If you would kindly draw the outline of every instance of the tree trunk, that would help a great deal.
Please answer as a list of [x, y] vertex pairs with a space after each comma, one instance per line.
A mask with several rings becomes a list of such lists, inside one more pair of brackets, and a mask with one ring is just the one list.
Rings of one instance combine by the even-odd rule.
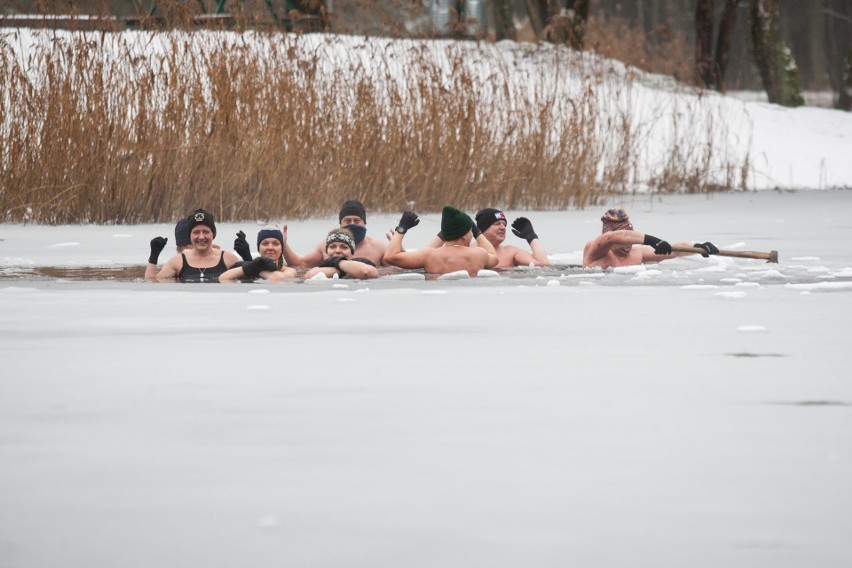
[[761, 79], [770, 102], [787, 106], [799, 106], [804, 104], [798, 72], [794, 59], [781, 33], [779, 0], [750, 0], [749, 15], [750, 20], [749, 24], [753, 57], [760, 73]]
[[695, 71], [696, 79], [700, 85], [706, 88], [712, 88], [715, 84], [715, 75], [713, 61], [713, 12], [714, 4], [713, 0], [697, 0], [696, 4], [695, 19]]
[[725, 92], [725, 75], [729, 61], [730, 53], [731, 38], [735, 25], [738, 0], [726, 0], [717, 38], [714, 71], [714, 85], [715, 89], [721, 92]]
[[585, 26], [588, 19], [590, 0], [568, 0], [569, 20], [567, 23], [567, 40], [570, 46], [575, 49], [582, 49], [584, 45]]
[[537, 38], [537, 39], [542, 40], [544, 33], [544, 23], [546, 20], [542, 18], [541, 7], [538, 0], [525, 0], [525, 4], [530, 23]]
[[495, 34], [496, 41], [505, 40], [516, 40], [516, 33], [513, 20], [514, 16], [514, 4], [513, 0], [494, 0]]
[[837, 108], [846, 111], [852, 111], [852, 48], [850, 48], [847, 53], [844, 77], [844, 81], [839, 93]]

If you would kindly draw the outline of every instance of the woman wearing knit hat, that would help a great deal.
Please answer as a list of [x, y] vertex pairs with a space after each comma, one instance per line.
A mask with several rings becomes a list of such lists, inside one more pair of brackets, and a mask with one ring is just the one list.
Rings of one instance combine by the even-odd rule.
[[322, 273], [326, 278], [332, 278], [336, 275], [341, 278], [370, 279], [378, 277], [378, 270], [372, 261], [363, 257], [355, 257], [356, 246], [353, 233], [349, 229], [341, 228], [331, 230], [326, 237], [325, 241], [326, 245], [325, 251], [328, 256], [319, 265], [308, 270], [304, 276], [305, 281], [313, 278]]
[[[261, 278], [275, 282], [282, 282], [288, 279], [295, 279], [298, 275], [296, 270], [287, 266], [283, 257], [283, 245], [284, 239], [281, 231], [277, 226], [262, 227], [257, 234], [257, 250], [260, 254], [260, 257], [249, 260], [223, 273], [219, 278], [220, 282], [229, 282], [249, 278]], [[268, 259], [268, 262], [259, 261], [259, 259]]]
[[[407, 211], [402, 214], [399, 224], [394, 231], [384, 259], [386, 264], [408, 269], [424, 269], [427, 274], [445, 274], [466, 270], [470, 276], [475, 276], [479, 270], [493, 268], [498, 262], [497, 254], [493, 246], [482, 234], [476, 225], [468, 215], [450, 206], [445, 206], [442, 211], [441, 231], [444, 241], [439, 248], [428, 247], [412, 251], [405, 251], [402, 246], [403, 237], [408, 231], [419, 223], [419, 219], [415, 213]], [[471, 248], [470, 243], [474, 238], [478, 246]]]
[[146, 280], [159, 280], [178, 279], [183, 282], [217, 282], [219, 276], [229, 269], [240, 260], [235, 254], [229, 251], [223, 251], [214, 247], [213, 240], [216, 235], [215, 219], [212, 214], [202, 209], [196, 209], [187, 219], [191, 248], [170, 258], [154, 276], [150, 278], [146, 270]]
[[[364, 207], [358, 200], [351, 200], [344, 203], [339, 213], [339, 227], [348, 229], [352, 232], [356, 248], [355, 256], [367, 258], [378, 267], [382, 265], [382, 260], [386, 250], [386, 244], [379, 240], [366, 236], [367, 231], [366, 222], [366, 212]], [[283, 254], [288, 265], [293, 267], [306, 268], [318, 266], [327, 256], [325, 250], [326, 244], [323, 240], [302, 257], [296, 254], [287, 242], [287, 225], [283, 225], [284, 247]]]
[[[602, 224], [602, 234], [586, 243], [583, 253], [583, 267], [598, 267], [602, 268], [637, 265], [649, 262], [658, 262], [677, 256], [684, 256], [694, 253], [673, 252], [670, 244], [662, 239], [635, 231], [629, 216], [624, 209], [608, 209], [601, 218]], [[718, 249], [712, 242], [698, 243], [685, 242], [687, 243], [675, 243], [675, 246], [695, 247], [706, 251], [701, 255], [705, 257], [718, 253]]]

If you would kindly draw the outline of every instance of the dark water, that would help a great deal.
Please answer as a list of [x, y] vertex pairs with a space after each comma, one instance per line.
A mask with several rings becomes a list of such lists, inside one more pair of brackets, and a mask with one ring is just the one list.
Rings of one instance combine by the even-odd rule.
[[[808, 266], [769, 264], [758, 261], [747, 261], [709, 272], [676, 265], [646, 265], [647, 272], [630, 272], [594, 269], [583, 270], [579, 265], [554, 265], [542, 268], [518, 268], [498, 271], [500, 277], [481, 277], [474, 279], [444, 279], [439, 282], [457, 285], [543, 285], [557, 278], [562, 286], [578, 285], [583, 282], [606, 286], [667, 286], [710, 285], [714, 286], [807, 284], [822, 282], [849, 282], [852, 278], [848, 272], [813, 272]], [[144, 283], [145, 265], [113, 267], [8, 267], [0, 270], [0, 284], [51, 282], [65, 282]], [[421, 271], [404, 271], [393, 268], [381, 268], [379, 280], [362, 281], [373, 286], [395, 287], [419, 282], [436, 280], [435, 275], [426, 275]], [[292, 283], [302, 283], [302, 278], [293, 279]], [[358, 281], [344, 279], [340, 281], [353, 283]]]

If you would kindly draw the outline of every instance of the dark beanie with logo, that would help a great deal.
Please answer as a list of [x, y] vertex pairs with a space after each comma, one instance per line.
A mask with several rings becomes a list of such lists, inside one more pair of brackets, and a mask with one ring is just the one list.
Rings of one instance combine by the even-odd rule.
[[491, 208], [481, 209], [477, 214], [475, 218], [478, 228], [483, 232], [487, 230], [492, 225], [498, 221], [502, 220], [502, 221], [507, 222], [505, 214], [499, 210]]
[[362, 219], [366, 224], [366, 212], [362, 203], [356, 200], [350, 200], [344, 203], [339, 213], [339, 221], [342, 221], [343, 218], [347, 216], [356, 216]]
[[473, 224], [471, 218], [465, 213], [448, 205], [442, 209], [441, 231], [442, 237], [445, 241], [455, 240], [461, 238], [471, 230]]
[[187, 217], [188, 225], [188, 231], [191, 232], [196, 225], [204, 225], [210, 228], [215, 239], [216, 234], [215, 219], [212, 213], [207, 212], [203, 209], [197, 209]]

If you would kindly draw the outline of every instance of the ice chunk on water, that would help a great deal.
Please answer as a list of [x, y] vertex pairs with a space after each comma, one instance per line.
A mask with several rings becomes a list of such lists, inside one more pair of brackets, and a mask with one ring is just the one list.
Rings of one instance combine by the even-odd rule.
[[455, 280], [471, 278], [468, 272], [464, 270], [444, 274], [438, 277], [438, 280]]
[[259, 295], [268, 294], [270, 291], [267, 289], [255, 289], [253, 290], [249, 290], [248, 293], [250, 294], [254, 294]]
[[818, 282], [820, 283], [806, 284], [793, 284], [789, 283], [785, 286], [798, 290], [823, 291], [852, 290], [852, 282]]
[[749, 333], [755, 333], [766, 332], [767, 328], [763, 326], [759, 325], [744, 325], [736, 328], [738, 332]]
[[718, 292], [713, 295], [727, 299], [739, 299], [747, 297], [747, 293], [743, 291], [729, 291], [725, 292]]
[[611, 270], [615, 273], [620, 274], [634, 274], [648, 270], [644, 265], [634, 265], [632, 266], [625, 266], [615, 267]]
[[546, 286], [551, 287], [556, 286], [556, 287], [560, 286], [560, 283], [558, 279], [552, 279], [547, 282]]
[[681, 289], [686, 290], [703, 290], [716, 289], [720, 287], [716, 285], [704, 284], [694, 284], [692, 285], [685, 285], [680, 287]]
[[270, 305], [250, 305], [245, 309], [248, 311], [266, 311], [270, 309]]
[[777, 270], [770, 269], [759, 272], [752, 273], [752, 277], [769, 280], [783, 280], [788, 278]]
[[478, 271], [477, 276], [479, 278], [498, 278], [501, 276], [498, 272], [491, 270], [484, 269]]
[[382, 276], [382, 279], [390, 280], [411, 281], [421, 281], [425, 280], [425, 274], [421, 273], [407, 272], [409, 273], [393, 274]]

